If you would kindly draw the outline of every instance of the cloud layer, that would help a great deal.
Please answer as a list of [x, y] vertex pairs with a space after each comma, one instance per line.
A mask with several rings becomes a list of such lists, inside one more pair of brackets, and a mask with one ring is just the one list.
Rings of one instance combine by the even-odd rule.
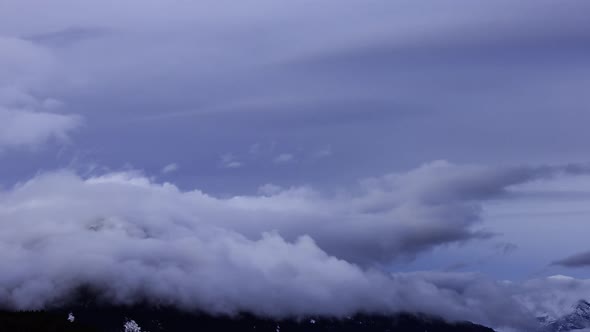
[[[38, 308], [59, 301], [80, 285], [94, 286], [110, 301], [129, 302], [143, 299], [218, 312], [247, 310], [269, 315], [328, 314], [343, 315], [355, 311], [420, 311], [497, 326], [529, 324], [536, 313], [558, 314], [581, 297], [589, 298], [588, 281], [557, 276], [514, 283], [495, 281], [478, 274], [421, 272], [389, 274], [393, 267], [408, 271], [450, 266], [446, 270], [495, 268], [487, 273], [519, 279], [564, 253], [581, 251], [588, 204], [588, 182], [578, 181], [589, 170], [585, 165], [504, 167], [465, 165], [531, 164], [548, 165], [587, 161], [588, 83], [590, 63], [588, 1], [507, 0], [479, 3], [468, 0], [419, 3], [410, 0], [374, 1], [327, 0], [320, 6], [313, 0], [284, 3], [262, 0], [241, 4], [224, 0], [179, 1], [143, 0], [75, 1], [3, 0], [0, 6], [0, 218], [0, 305], [18, 308]], [[584, 253], [556, 261], [550, 269], [588, 265], [588, 255]], [[576, 183], [559, 183], [556, 190], [542, 186], [564, 174]], [[113, 172], [123, 165], [159, 175], [153, 178], [138, 172]], [[459, 166], [439, 160], [406, 172], [410, 167], [439, 158], [458, 160]], [[67, 148], [45, 150], [52, 142], [67, 143]], [[67, 167], [92, 170], [38, 172]], [[364, 178], [353, 186], [345, 184], [352, 178]], [[37, 150], [38, 154], [17, 153], [21, 150]], [[97, 165], [104, 166], [103, 173], [93, 173]], [[495, 203], [501, 212], [486, 209]], [[542, 246], [529, 243], [540, 238]]]
[[0, 109], [0, 149], [9, 147], [13, 148], [35, 146], [53, 139], [64, 142], [67, 138], [67, 133], [76, 128], [80, 125], [80, 119], [75, 116], [43, 112], [39, 112], [23, 110], [6, 110]]
[[62, 103], [49, 97], [42, 98], [36, 97], [32, 91], [40, 89], [54, 79], [55, 61], [50, 51], [23, 39], [3, 37], [0, 34], [0, 47], [3, 51], [0, 55], [0, 94], [0, 151], [9, 148], [27, 148], [34, 147], [51, 140], [65, 141], [71, 131], [81, 125], [81, 118], [75, 115], [56, 113], [56, 108], [61, 107]]
[[327, 195], [306, 187], [267, 191], [264, 195], [217, 198], [196, 190], [183, 192], [170, 183], [157, 183], [138, 173], [112, 173], [85, 178], [67, 171], [42, 174], [0, 194], [0, 251], [4, 252], [0, 266], [0, 297], [3, 306], [19, 308], [40, 308], [64, 298], [79, 286], [88, 285], [99, 289], [107, 300], [128, 304], [141, 299], [218, 313], [229, 313], [244, 310], [266, 315], [347, 314], [357, 311], [390, 312], [405, 310], [438, 314], [450, 319], [468, 319], [497, 326], [525, 324], [540, 302], [527, 301], [530, 291], [473, 275], [453, 274], [386, 274], [373, 267], [390, 260], [414, 255], [436, 247], [491, 236], [477, 226], [481, 201], [503, 198], [512, 186], [561, 174], [582, 171], [586, 167], [513, 167], [497, 168], [455, 165], [440, 161], [410, 171], [361, 181], [360, 187], [347, 193]]
[[[453, 0], [448, 4], [416, 4], [406, 0], [357, 2], [328, 0], [321, 8], [311, 0], [280, 5], [266, 0], [255, 0], [252, 4], [238, 5], [223, 1], [176, 1], [172, 4], [160, 1], [90, 2], [84, 5], [68, 0], [56, 0], [50, 4], [27, 0], [6, 0], [0, 12], [0, 35], [4, 36], [2, 70], [21, 68], [2, 78], [43, 102], [48, 96], [64, 102], [60, 115], [83, 114], [88, 129], [77, 131], [73, 148], [63, 158], [84, 158], [86, 162], [116, 168], [128, 163], [154, 173], [171, 159], [183, 166], [171, 179], [180, 179], [179, 186], [203, 188], [210, 192], [237, 193], [269, 181], [284, 186], [311, 183], [316, 187], [389, 171], [407, 169], [428, 160], [440, 158], [476, 163], [527, 162], [549, 163], [584, 160], [589, 133], [583, 125], [588, 122], [586, 87], [590, 57], [588, 45], [588, 2], [573, 0], [565, 5], [546, 0], [502, 1], [475, 4], [465, 0]], [[249, 145], [276, 142], [278, 150], [255, 158], [246, 155]], [[292, 154], [291, 163], [269, 164], [281, 154]], [[308, 158], [322, 148], [328, 146], [330, 158]], [[219, 156], [231, 151], [236, 159], [224, 164]], [[37, 166], [47, 168], [46, 159]], [[61, 134], [72, 131], [59, 127]]]

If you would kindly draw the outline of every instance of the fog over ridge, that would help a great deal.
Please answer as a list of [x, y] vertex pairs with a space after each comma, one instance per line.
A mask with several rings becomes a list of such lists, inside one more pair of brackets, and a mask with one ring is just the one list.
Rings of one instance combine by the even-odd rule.
[[[0, 249], [4, 256], [0, 264], [0, 297], [2, 306], [20, 309], [38, 309], [64, 298], [79, 286], [91, 286], [98, 289], [107, 301], [130, 304], [142, 300], [217, 313], [244, 311], [273, 316], [317, 314], [346, 315], [359, 311], [374, 312], [419, 311], [459, 320], [467, 319], [496, 326], [524, 324], [543, 303], [532, 301], [538, 290], [529, 292], [527, 284], [517, 285], [494, 281], [477, 274], [423, 273], [389, 275], [373, 266], [393, 259], [415, 255], [439, 246], [492, 236], [479, 228], [478, 206], [486, 199], [501, 198], [510, 186], [571, 172], [573, 166], [505, 167], [462, 166], [438, 160], [408, 172], [362, 180], [360, 192], [329, 197], [308, 187], [284, 189], [272, 194], [216, 198], [198, 190], [184, 191], [169, 183], [158, 183], [137, 172], [110, 173], [83, 178], [71, 171], [60, 171], [41, 174], [0, 194]], [[576, 174], [586, 166], [575, 167]]]

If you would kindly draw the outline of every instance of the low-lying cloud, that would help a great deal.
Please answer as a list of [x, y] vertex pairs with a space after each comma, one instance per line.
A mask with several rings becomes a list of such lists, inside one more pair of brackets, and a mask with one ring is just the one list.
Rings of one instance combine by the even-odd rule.
[[493, 235], [480, 227], [480, 203], [488, 199], [502, 198], [512, 186], [565, 172], [580, 172], [584, 167], [504, 167], [459, 166], [440, 161], [425, 165], [412, 171], [364, 180], [357, 190], [330, 196], [307, 187], [276, 190], [259, 196], [214, 197], [198, 190], [184, 191], [169, 183], [157, 183], [137, 172], [111, 173], [85, 178], [67, 170], [43, 174], [0, 193], [0, 251], [4, 254], [0, 266], [0, 305], [22, 309], [41, 308], [63, 299], [81, 285], [99, 289], [106, 300], [124, 304], [141, 300], [218, 313], [245, 311], [274, 316], [315, 314], [344, 315], [359, 311], [379, 312], [420, 311], [454, 319], [468, 319], [493, 326], [525, 324], [532, 321], [539, 302], [532, 301], [528, 286], [492, 281], [474, 274], [386, 274], [376, 267], [395, 259], [411, 257], [438, 246], [487, 238]]

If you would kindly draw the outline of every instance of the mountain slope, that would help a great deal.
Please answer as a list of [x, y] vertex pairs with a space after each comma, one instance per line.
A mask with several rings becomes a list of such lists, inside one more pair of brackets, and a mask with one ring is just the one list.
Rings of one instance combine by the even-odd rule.
[[50, 332], [54, 331], [77, 332], [117, 332], [124, 331], [123, 323], [134, 321], [141, 327], [141, 331], [158, 332], [185, 332], [189, 331], [212, 332], [236, 331], [269, 332], [325, 332], [350, 332], [354, 331], [379, 332], [495, 332], [491, 329], [467, 322], [450, 323], [438, 318], [412, 314], [399, 314], [391, 316], [379, 315], [357, 315], [340, 319], [324, 317], [310, 317], [298, 319], [285, 319], [277, 320], [257, 317], [247, 314], [243, 314], [233, 317], [186, 313], [170, 308], [157, 308], [140, 306], [128, 307], [107, 306], [109, 307], [85, 307], [71, 308], [75, 319], [73, 323], [68, 321], [69, 310], [56, 310], [49, 312], [28, 312], [24, 313], [0, 312], [0, 331], [22, 332]]
[[563, 332], [582, 329], [589, 328], [590, 326], [590, 303], [584, 300], [580, 300], [572, 309], [572, 312], [566, 315], [554, 320], [548, 320], [546, 319], [544, 323], [546, 331], [553, 332]]

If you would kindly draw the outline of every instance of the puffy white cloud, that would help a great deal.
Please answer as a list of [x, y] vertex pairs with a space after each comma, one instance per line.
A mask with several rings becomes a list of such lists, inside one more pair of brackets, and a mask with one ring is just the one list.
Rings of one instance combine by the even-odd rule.
[[[197, 190], [183, 191], [169, 183], [156, 183], [138, 173], [112, 173], [86, 178], [67, 171], [43, 174], [0, 193], [0, 251], [4, 254], [0, 264], [0, 300], [2, 305], [20, 308], [38, 308], [63, 298], [78, 287], [85, 285], [98, 288], [107, 300], [128, 303], [145, 297], [150, 301], [225, 313], [245, 310], [267, 315], [346, 314], [358, 311], [421, 311], [454, 319], [468, 319], [495, 326], [528, 324], [548, 295], [539, 295], [552, 287], [564, 290], [561, 280], [531, 281], [522, 285], [492, 281], [478, 275], [468, 274], [420, 273], [389, 275], [372, 268], [373, 264], [401, 256], [412, 255], [437, 246], [488, 236], [474, 227], [478, 220], [478, 201], [501, 195], [509, 186], [568, 170], [555, 167], [490, 168], [434, 162], [413, 171], [362, 181], [363, 190], [344, 195], [329, 196], [305, 187], [265, 192], [265, 196], [241, 196], [217, 198]], [[576, 281], [576, 286], [585, 290], [586, 281]]]

